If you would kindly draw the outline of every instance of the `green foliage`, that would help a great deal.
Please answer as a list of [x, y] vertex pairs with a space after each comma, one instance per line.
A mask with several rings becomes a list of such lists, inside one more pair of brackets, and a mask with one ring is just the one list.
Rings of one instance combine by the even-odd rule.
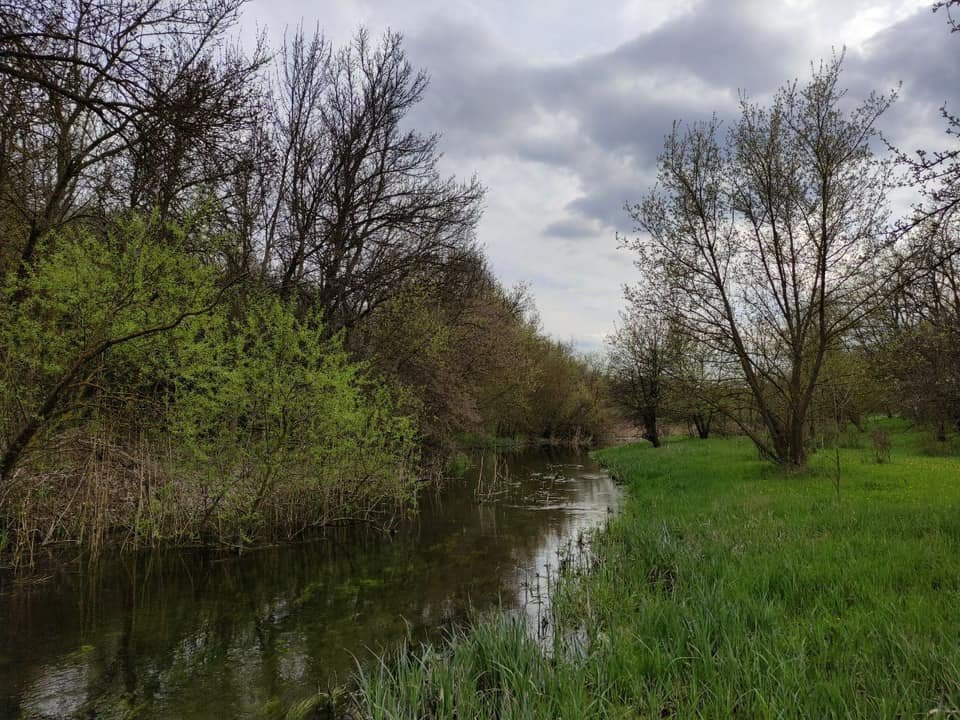
[[588, 444], [606, 434], [610, 420], [608, 407], [605, 401], [606, 382], [599, 369], [592, 366], [588, 360], [580, 357], [569, 344], [538, 337], [531, 358], [536, 370], [537, 384], [530, 390], [528, 405], [531, 409], [523, 429], [527, 434], [548, 439], [561, 439]]
[[892, 447], [890, 434], [886, 429], [880, 428], [876, 428], [871, 433], [871, 442], [875, 460], [879, 464], [889, 462], [891, 458], [891, 449]]
[[269, 507], [273, 524], [325, 524], [387, 500], [387, 508], [410, 505], [416, 500], [414, 427], [398, 413], [389, 390], [367, 378], [362, 366], [351, 362], [338, 339], [325, 340], [318, 314], [299, 320], [292, 307], [271, 296], [255, 297], [235, 321], [220, 313], [196, 332], [188, 345], [177, 354], [170, 380], [176, 386], [171, 407], [172, 430], [199, 483], [214, 495], [207, 512], [256, 527], [265, 524], [264, 510]]
[[566, 663], [552, 662], [532, 637], [521, 619], [502, 616], [492, 616], [479, 620], [469, 631], [453, 631], [441, 650], [427, 646], [415, 652], [408, 648], [384, 658], [370, 670], [360, 670], [357, 716], [377, 720], [433, 718], [437, 720], [502, 718], [567, 718], [571, 719], [604, 717], [604, 698], [594, 692], [595, 684], [587, 663], [569, 657]]
[[456, 451], [450, 455], [447, 461], [445, 471], [446, 476], [453, 478], [461, 479], [465, 477], [467, 473], [473, 465], [470, 456], [461, 451]]
[[960, 436], [954, 436], [950, 437], [945, 440], [941, 440], [932, 435], [926, 435], [919, 443], [920, 452], [925, 455], [933, 457], [960, 457]]
[[387, 523], [415, 505], [418, 483], [415, 426], [399, 412], [397, 396], [345, 353], [339, 338], [326, 339], [318, 312], [297, 313], [292, 305], [252, 288], [221, 290], [220, 271], [202, 249], [211, 236], [200, 224], [174, 227], [133, 215], [100, 234], [78, 226], [46, 241], [49, 249], [22, 280], [11, 273], [4, 279], [0, 329], [0, 422], [4, 450], [19, 436], [28, 439], [15, 464], [20, 477], [3, 499], [0, 513], [18, 521], [5, 542], [16, 551], [44, 537], [101, 544], [109, 532], [120, 531], [149, 542], [201, 537], [243, 544], [265, 535], [292, 534], [329, 523], [352, 521]]
[[[875, 354], [875, 371], [887, 385], [889, 397], [888, 406], [930, 428], [939, 441], [945, 441], [950, 434], [960, 430], [960, 298], [954, 295], [954, 305], [936, 296], [929, 301], [942, 316], [935, 323], [920, 319], [912, 325], [897, 327], [877, 346]], [[943, 270], [953, 270], [953, 277], [941, 282], [944, 287], [956, 286], [960, 272], [948, 263]], [[939, 283], [930, 282], [934, 287]]]
[[[117, 223], [103, 235], [79, 226], [47, 241], [54, 249], [40, 260], [23, 280], [11, 271], [3, 280], [0, 316], [0, 413], [3, 441], [8, 441], [17, 427], [35, 414], [49, 392], [75, 365], [99, 346], [150, 329], [174, 324], [184, 312], [199, 310], [210, 304], [217, 295], [217, 271], [183, 249], [183, 234], [160, 226], [150, 217], [132, 216]], [[160, 340], [156, 334], [148, 334], [88, 358], [75, 381], [46, 420], [45, 431], [53, 430], [53, 421], [77, 408], [86, 390], [99, 387], [98, 379], [109, 361], [125, 366], [123, 373], [116, 373], [109, 389], [112, 395], [120, 395], [135, 379], [134, 369], [150, 368]], [[161, 233], [166, 236], [166, 242], [156, 242]]]
[[361, 350], [392, 385], [405, 389], [406, 409], [417, 417], [418, 425], [432, 444], [449, 447], [452, 439], [499, 437], [528, 440], [545, 438], [561, 442], [589, 443], [606, 434], [610, 421], [603, 375], [569, 345], [543, 335], [529, 297], [523, 287], [508, 292], [489, 276], [485, 281], [450, 298], [448, 288], [434, 286], [426, 281], [414, 283], [376, 311], [363, 331]]
[[0, 512], [17, 523], [4, 541], [17, 552], [39, 541], [80, 539], [97, 549], [118, 533], [146, 543], [203, 539], [243, 545], [265, 537], [292, 537], [313, 527], [357, 521], [388, 525], [416, 505], [421, 438], [447, 448], [456, 430], [483, 436], [542, 437], [589, 442], [605, 423], [602, 377], [568, 347], [543, 337], [526, 294], [506, 292], [491, 278], [459, 305], [435, 286], [414, 283], [378, 311], [348, 352], [343, 335], [330, 338], [316, 303], [282, 300], [269, 289], [237, 280], [226, 286], [218, 259], [223, 243], [206, 225], [201, 212], [182, 226], [135, 214], [116, 220], [105, 230], [79, 225], [44, 238], [43, 251], [23, 278], [11, 269], [3, 280], [0, 337], [0, 431], [19, 478]]

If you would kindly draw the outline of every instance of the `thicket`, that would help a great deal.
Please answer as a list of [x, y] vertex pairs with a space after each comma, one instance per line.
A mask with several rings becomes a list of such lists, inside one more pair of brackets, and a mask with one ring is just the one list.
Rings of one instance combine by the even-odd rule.
[[408, 63], [399, 34], [373, 39], [362, 29], [346, 47], [334, 48], [321, 35], [292, 30], [276, 52], [262, 43], [245, 49], [233, 38], [243, 0], [68, 0], [46, 4], [17, 0], [0, 4], [0, 549], [21, 563], [40, 547], [65, 543], [98, 549], [106, 543], [217, 542], [240, 546], [265, 538], [290, 538], [332, 523], [362, 522], [385, 526], [415, 507], [418, 485], [467, 432], [588, 442], [605, 431], [602, 378], [567, 345], [544, 336], [527, 292], [506, 290], [493, 278], [475, 236], [484, 190], [478, 181], [443, 177], [437, 169], [440, 137], [411, 130], [406, 116], [427, 90], [427, 77]]

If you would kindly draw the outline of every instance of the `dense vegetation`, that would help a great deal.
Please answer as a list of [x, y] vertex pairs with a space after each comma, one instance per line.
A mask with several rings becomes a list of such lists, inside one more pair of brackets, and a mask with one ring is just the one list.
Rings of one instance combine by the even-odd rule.
[[895, 718], [955, 713], [960, 705], [957, 670], [960, 659], [954, 640], [960, 628], [956, 591], [960, 570], [960, 535], [955, 520], [960, 504], [958, 457], [928, 454], [939, 447], [926, 433], [898, 420], [873, 425], [893, 438], [888, 462], [878, 463], [873, 444], [854, 430], [840, 451], [839, 487], [834, 458], [817, 453], [805, 474], [785, 479], [755, 452], [746, 438], [670, 441], [657, 450], [646, 444], [601, 451], [598, 455], [628, 487], [626, 507], [596, 539], [588, 573], [568, 572], [554, 594], [554, 630], [550, 656], [529, 636], [522, 622], [500, 617], [481, 619], [469, 634], [455, 634], [446, 645], [392, 658], [362, 675], [360, 702], [365, 718], [420, 718], [833, 717]]
[[375, 40], [362, 30], [346, 47], [334, 48], [320, 35], [291, 29], [281, 49], [243, 48], [233, 39], [243, 0], [71, 0], [47, 3], [13, 0], [0, 11], [0, 549], [19, 563], [44, 545], [215, 541], [240, 546], [265, 537], [293, 537], [318, 526], [359, 521], [385, 525], [415, 506], [417, 486], [465, 435], [587, 442], [603, 433], [607, 422], [599, 374], [572, 350], [541, 332], [530, 296], [521, 288], [506, 290], [493, 277], [475, 237], [484, 192], [478, 181], [442, 177], [438, 168], [440, 138], [411, 130], [406, 116], [427, 91], [427, 76], [410, 65], [396, 33]]
[[[638, 276], [603, 364], [544, 333], [528, 291], [499, 284], [476, 237], [485, 191], [479, 180], [443, 176], [440, 137], [410, 127], [411, 111], [429, 90], [427, 76], [409, 63], [399, 34], [373, 38], [361, 29], [344, 48], [296, 28], [276, 50], [234, 41], [244, 0], [3, 0], [0, 11], [0, 564], [29, 564], [44, 547], [212, 543], [238, 548], [350, 522], [386, 528], [415, 508], [422, 481], [462, 462], [457, 445], [538, 440], [589, 444], [606, 434], [618, 408], [650, 443], [604, 451], [599, 456], [630, 489], [625, 511], [564, 567], [551, 602], [552, 645], [544, 649], [520, 623], [498, 615], [441, 644], [402, 652], [360, 672], [355, 709], [362, 717], [893, 717], [960, 714], [958, 633], [960, 361], [960, 118], [943, 107], [947, 149], [911, 153], [884, 147], [881, 128], [896, 93], [852, 101], [843, 87], [843, 55], [815, 66], [808, 81], [786, 84], [766, 104], [743, 99], [738, 120], [673, 125], [658, 161], [656, 186], [628, 210], [637, 236], [620, 240], [634, 255]], [[889, 193], [897, 185], [915, 190], [916, 206], [893, 217]], [[940, 1], [952, 30], [960, 0]]]

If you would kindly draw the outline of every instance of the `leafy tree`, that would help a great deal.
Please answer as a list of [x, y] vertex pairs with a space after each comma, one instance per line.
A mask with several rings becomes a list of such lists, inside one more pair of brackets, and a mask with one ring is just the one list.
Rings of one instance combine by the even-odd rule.
[[134, 215], [113, 225], [101, 234], [80, 226], [61, 231], [56, 240], [57, 250], [32, 264], [25, 278], [12, 271], [4, 279], [0, 309], [0, 390], [3, 424], [0, 484], [6, 484], [39, 435], [52, 432], [77, 418], [72, 416], [88, 392], [97, 390], [97, 375], [111, 354], [131, 351], [130, 346], [146, 347], [159, 337], [212, 311], [222, 299], [226, 288], [219, 285], [217, 270], [181, 249], [194, 229], [164, 227], [163, 232], [177, 240], [158, 244], [156, 238], [161, 229], [155, 219]]
[[[506, 292], [477, 258], [473, 274], [459, 268], [448, 273], [426, 273], [359, 325], [352, 338], [372, 364], [394, 386], [408, 389], [404, 397], [430, 444], [441, 448], [463, 433], [587, 442], [606, 433], [608, 418], [602, 374], [577, 355], [570, 345], [546, 337], [540, 328], [530, 296], [523, 287]], [[454, 278], [473, 278], [469, 284], [455, 284]]]

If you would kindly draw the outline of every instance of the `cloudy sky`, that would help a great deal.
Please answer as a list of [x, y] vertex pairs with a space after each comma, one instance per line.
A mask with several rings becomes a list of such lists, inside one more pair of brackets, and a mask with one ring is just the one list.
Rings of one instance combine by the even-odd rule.
[[810, 63], [846, 47], [846, 83], [855, 98], [902, 84], [897, 105], [880, 121], [885, 135], [908, 148], [944, 146], [943, 124], [937, 110], [945, 102], [960, 110], [960, 39], [949, 34], [943, 13], [932, 14], [929, 0], [536, 0], [327, 0], [309, 3], [296, 0], [253, 0], [243, 21], [247, 30], [259, 25], [277, 46], [286, 25], [318, 26], [334, 44], [345, 43], [360, 24], [377, 33], [389, 28], [403, 33], [410, 59], [432, 77], [427, 96], [410, 119], [419, 130], [442, 133], [443, 170], [465, 178], [476, 173], [489, 190], [479, 234], [499, 278], [508, 285], [524, 281], [533, 289], [546, 331], [588, 350], [600, 348], [622, 305], [621, 287], [636, 277], [629, 252], [617, 249], [616, 234], [633, 230], [623, 204], [638, 200], [652, 184], [656, 156], [674, 119], [689, 121], [709, 117], [734, 118], [741, 90], [760, 101], [788, 80], [809, 75]]

